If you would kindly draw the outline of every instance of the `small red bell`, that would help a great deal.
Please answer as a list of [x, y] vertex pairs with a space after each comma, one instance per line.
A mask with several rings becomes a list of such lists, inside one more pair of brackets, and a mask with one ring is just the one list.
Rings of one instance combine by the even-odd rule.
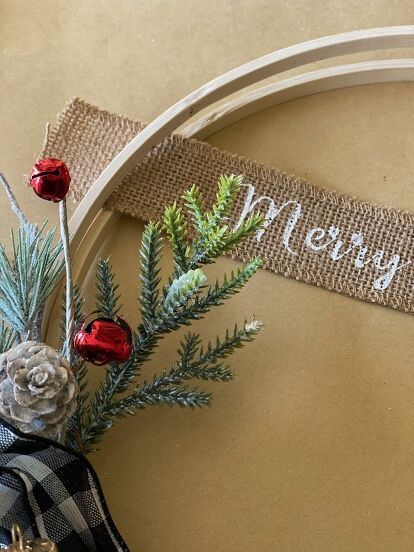
[[66, 164], [61, 160], [53, 158], [47, 158], [36, 162], [31, 172], [29, 185], [31, 186], [37, 195], [43, 199], [54, 202], [59, 202], [65, 198], [69, 190], [71, 178]]
[[133, 350], [132, 337], [132, 333], [128, 324], [121, 318], [117, 316], [117, 321], [107, 318], [98, 318], [83, 326], [75, 335], [73, 341], [74, 350], [85, 360], [99, 366], [113, 362], [118, 362], [123, 363], [128, 360]]

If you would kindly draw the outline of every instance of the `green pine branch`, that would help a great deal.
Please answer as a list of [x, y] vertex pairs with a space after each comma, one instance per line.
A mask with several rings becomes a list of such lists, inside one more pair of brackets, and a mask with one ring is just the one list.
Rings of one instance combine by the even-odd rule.
[[[137, 376], [140, 368], [153, 353], [157, 342], [165, 333], [175, 330], [184, 325], [189, 325], [192, 320], [200, 319], [214, 306], [220, 305], [228, 298], [238, 292], [243, 285], [248, 281], [262, 264], [260, 259], [255, 259], [243, 268], [239, 269], [235, 275], [232, 271], [230, 279], [225, 276], [223, 285], [216, 284], [214, 288], [209, 290], [205, 297], [199, 298], [188, 304], [189, 300], [199, 291], [205, 277], [201, 271], [195, 271], [187, 278], [183, 276], [173, 282], [170, 288], [171, 296], [166, 298], [164, 303], [158, 311], [148, 329], [141, 327], [139, 333], [135, 336], [134, 345], [134, 352], [129, 360], [125, 364], [109, 368], [111, 378], [100, 391], [96, 399], [97, 403], [101, 402], [103, 395], [110, 401], [116, 393], [124, 392]], [[98, 417], [102, 412], [98, 412]]]
[[[235, 230], [228, 225], [228, 218], [234, 200], [242, 185], [242, 177], [232, 175], [221, 177], [215, 203], [209, 211], [205, 210], [201, 193], [195, 185], [183, 197], [193, 228], [192, 233], [188, 230], [184, 213], [176, 203], [164, 210], [163, 224], [151, 222], [145, 226], [140, 251], [140, 288], [139, 301], [142, 320], [134, 334], [134, 350], [129, 360], [123, 364], [114, 363], [107, 366], [105, 378], [89, 397], [86, 393], [85, 370], [81, 375], [82, 395], [68, 431], [67, 444], [84, 452], [96, 450], [96, 445], [117, 419], [152, 405], [175, 405], [192, 408], [210, 404], [211, 395], [191, 385], [191, 380], [228, 381], [233, 378], [232, 370], [224, 362], [226, 358], [253, 338], [260, 331], [261, 324], [254, 320], [248, 323], [203, 346], [199, 335], [191, 332], [186, 334], [178, 352], [178, 358], [169, 369], [140, 384], [136, 382], [143, 366], [155, 351], [158, 343], [165, 335], [204, 317], [213, 308], [222, 304], [239, 291], [262, 265], [262, 259], [254, 259], [213, 285], [206, 286], [206, 277], [201, 268], [263, 228], [263, 217], [253, 213]], [[107, 261], [99, 261], [97, 272], [97, 309], [103, 315], [113, 318], [118, 311], [118, 295], [111, 268]], [[173, 270], [165, 285], [161, 287], [160, 269], [164, 230], [173, 254]]]
[[0, 353], [4, 352], [11, 348], [14, 344], [16, 340], [17, 336], [15, 331], [9, 327], [2, 321], [0, 324]]
[[44, 226], [34, 234], [30, 227], [21, 225], [17, 237], [12, 232], [12, 253], [9, 259], [4, 246], [0, 244], [0, 317], [18, 333], [21, 340], [30, 339], [37, 330], [41, 323], [39, 316], [43, 309], [43, 305], [56, 286], [62, 274], [63, 263], [60, 257], [62, 248], [60, 242], [57, 246], [53, 246], [55, 231], [50, 231], [44, 234]]
[[106, 411], [107, 416], [116, 417], [120, 417], [128, 415], [133, 415], [137, 409], [142, 409], [152, 405], [163, 406], [177, 406], [194, 408], [204, 406], [209, 404], [211, 395], [195, 388], [190, 388], [186, 386], [171, 386], [167, 388], [162, 388], [162, 385], [152, 381], [150, 384], [144, 385], [142, 389], [139, 389], [129, 396], [121, 399], [111, 404]]
[[216, 197], [216, 201], [213, 205], [211, 211], [206, 213], [207, 224], [209, 228], [213, 228], [223, 223], [229, 214], [232, 206], [240, 190], [243, 183], [243, 177], [240, 175], [223, 175], [219, 177], [218, 190]]
[[220, 176], [216, 200], [211, 209], [203, 215], [203, 206], [202, 197], [198, 187], [194, 186], [182, 196], [192, 215], [193, 225], [198, 235], [193, 244], [193, 252], [188, 267], [193, 269], [212, 262], [218, 257], [234, 248], [240, 242], [256, 233], [263, 228], [264, 220], [263, 216], [257, 213], [253, 213], [241, 223], [238, 229], [230, 228], [226, 221], [233, 203], [243, 184], [243, 177], [239, 175]]
[[118, 313], [121, 307], [119, 304], [120, 295], [118, 293], [118, 284], [115, 284], [114, 280], [114, 276], [109, 258], [105, 260], [101, 259], [97, 262], [96, 273], [96, 282], [97, 292], [95, 297], [97, 310], [100, 316], [108, 318], [114, 319]]
[[199, 188], [194, 184], [190, 189], [183, 194], [182, 198], [192, 221], [193, 226], [196, 233], [200, 236], [204, 236], [208, 228], [204, 213], [204, 202], [202, 194]]
[[263, 261], [257, 257], [235, 272], [231, 272], [230, 279], [225, 274], [222, 285], [217, 280], [213, 287], [210, 287], [205, 295], [201, 296], [197, 293], [200, 289], [197, 286], [193, 288], [193, 293], [176, 296], [177, 299], [173, 308], [169, 309], [161, 308], [157, 315], [152, 329], [154, 333], [158, 334], [173, 331], [184, 325], [188, 325], [194, 320], [200, 319], [214, 307], [222, 304], [233, 295], [239, 292], [240, 290], [263, 264]]
[[140, 254], [140, 274], [141, 286], [139, 299], [140, 301], [143, 327], [150, 328], [152, 324], [158, 304], [160, 277], [159, 278], [162, 247], [162, 231], [159, 223], [149, 222], [146, 226], [143, 233]]
[[229, 367], [224, 365], [220, 362], [253, 338], [261, 330], [261, 323], [254, 319], [249, 323], [245, 323], [243, 327], [239, 329], [236, 324], [233, 332], [226, 331], [225, 337], [221, 339], [217, 337], [215, 344], [209, 342], [205, 348], [201, 345], [201, 339], [199, 335], [191, 333], [186, 334], [178, 352], [179, 360], [168, 370], [139, 386], [130, 395], [113, 400], [117, 393], [113, 393], [109, 401], [107, 382], [98, 386], [82, 435], [84, 451], [91, 451], [96, 450], [95, 446], [102, 438], [107, 429], [111, 427], [113, 422], [112, 418], [133, 415], [137, 409], [142, 409], [151, 405], [173, 405], [194, 407], [208, 405], [211, 400], [211, 394], [203, 392], [196, 388], [189, 388], [182, 385], [188, 380], [196, 379], [217, 382], [226, 382], [233, 379], [233, 374]]
[[76, 367], [75, 376], [79, 387], [79, 391], [77, 397], [77, 407], [73, 416], [69, 419], [66, 434], [66, 445], [79, 451], [84, 454], [88, 451], [83, 447], [87, 440], [87, 436], [85, 433], [85, 427], [84, 423], [88, 414], [89, 408], [88, 402], [90, 394], [88, 390], [88, 376], [87, 378], [88, 368], [85, 362], [78, 362]]
[[175, 267], [175, 277], [178, 277], [192, 269], [189, 263], [190, 259], [190, 246], [188, 240], [188, 231], [186, 222], [181, 207], [180, 209], [175, 201], [171, 206], [165, 208], [164, 217], [164, 227], [172, 249]]

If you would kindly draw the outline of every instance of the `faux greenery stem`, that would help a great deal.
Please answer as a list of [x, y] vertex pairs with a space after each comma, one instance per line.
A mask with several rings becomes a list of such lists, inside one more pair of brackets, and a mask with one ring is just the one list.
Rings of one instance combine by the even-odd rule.
[[37, 225], [31, 225], [28, 221], [20, 207], [14, 194], [13, 191], [3, 173], [0, 173], [0, 181], [3, 186], [5, 190], [11, 205], [12, 211], [16, 213], [22, 225], [27, 229], [34, 239], [35, 234], [37, 230]]
[[107, 401], [98, 404], [94, 412], [91, 417], [89, 426], [84, 429], [83, 436], [84, 441], [87, 441], [95, 426], [107, 412], [114, 397], [119, 391], [119, 386], [125, 376], [128, 369], [131, 370], [131, 367], [136, 359], [140, 357], [141, 350], [154, 344], [157, 340], [157, 336], [158, 328], [148, 334], [136, 338], [135, 347], [133, 355], [129, 361], [122, 366], [120, 371], [115, 375], [108, 378], [108, 376], [103, 389]]
[[[62, 346], [60, 354], [68, 359], [79, 386], [76, 411], [68, 422], [68, 427], [57, 436], [59, 441], [85, 454], [94, 450], [96, 445], [117, 419], [153, 405], [173, 405], [192, 408], [209, 405], [211, 394], [193, 385], [192, 380], [227, 382], [234, 375], [224, 359], [255, 337], [262, 324], [254, 319], [231, 331], [226, 330], [224, 337], [217, 336], [216, 341], [204, 343], [198, 334], [187, 333], [180, 345], [177, 359], [148, 381], [136, 382], [142, 367], [156, 350], [157, 342], [167, 335], [204, 317], [212, 308], [222, 304], [242, 288], [262, 264], [261, 259], [254, 259], [223, 278], [209, 284], [202, 267], [215, 261], [218, 257], [263, 228], [263, 217], [254, 212], [235, 230], [229, 226], [228, 217], [232, 203], [242, 185], [242, 177], [234, 175], [220, 177], [216, 200], [210, 210], [206, 211], [200, 190], [195, 185], [183, 195], [184, 208], [175, 203], [166, 208], [162, 222], [149, 222], [144, 229], [139, 258], [140, 269], [139, 306], [141, 322], [133, 333], [134, 352], [125, 363], [111, 362], [106, 366], [104, 380], [91, 392], [88, 380], [88, 369], [77, 354], [72, 341], [75, 324], [82, 319], [83, 298], [80, 290], [73, 282], [66, 200], [61, 200], [59, 207], [61, 241], [54, 247], [54, 231], [43, 234], [44, 226], [38, 227], [28, 222], [4, 176], [0, 172], [0, 180], [21, 223], [17, 237], [12, 234], [12, 250], [8, 257], [5, 247], [0, 243], [0, 323], [0, 352], [8, 350], [15, 340], [40, 340], [41, 316], [44, 304], [59, 282], [66, 265], [66, 295], [62, 311]], [[99, 315], [114, 320], [120, 309], [118, 287], [109, 260], [99, 260], [96, 273], [96, 304]], [[165, 237], [171, 247], [173, 255], [172, 271], [164, 285], [162, 281], [161, 270]]]
[[0, 172], [0, 181], [3, 186], [5, 190], [11, 205], [12, 209], [18, 216], [23, 226], [28, 227], [29, 223], [26, 218], [24, 214], [18, 204], [15, 196], [13, 192], [4, 175]]
[[[69, 421], [66, 433], [58, 436], [60, 441], [84, 454], [96, 450], [95, 446], [118, 419], [153, 405], [164, 405], [194, 408], [210, 404], [211, 394], [190, 383], [195, 380], [225, 382], [231, 380], [234, 374], [224, 360], [237, 349], [252, 339], [260, 329], [261, 323], [254, 320], [216, 339], [215, 343], [203, 343], [200, 335], [187, 333], [178, 351], [178, 359], [152, 378], [139, 383], [136, 379], [140, 374], [142, 367], [156, 350], [157, 342], [167, 335], [202, 318], [213, 308], [222, 304], [242, 288], [262, 264], [261, 259], [255, 259], [218, 281], [206, 284], [207, 278], [201, 267], [210, 263], [246, 238], [251, 237], [263, 227], [263, 218], [255, 212], [237, 229], [230, 228], [227, 218], [233, 201], [242, 186], [242, 177], [233, 175], [220, 177], [216, 201], [210, 210], [206, 210], [199, 190], [195, 185], [183, 195], [184, 208], [175, 203], [166, 208], [162, 222], [149, 222], [144, 229], [139, 257], [140, 270], [139, 305], [141, 322], [133, 333], [134, 352], [125, 363], [109, 362], [103, 381], [91, 392], [86, 364], [82, 363], [73, 347], [72, 338], [75, 323], [82, 318], [83, 299], [80, 290], [72, 284], [72, 277], [66, 204], [63, 200], [60, 205], [61, 243], [56, 255], [63, 251], [62, 265], [66, 263], [66, 298], [63, 306], [62, 329], [63, 345], [61, 354], [69, 359], [72, 367], [77, 363], [76, 377], [79, 387], [76, 411]], [[109, 260], [100, 259], [96, 272], [96, 313], [114, 320], [120, 309], [118, 287]], [[15, 314], [14, 304], [22, 294], [14, 290], [12, 275], [6, 281], [13, 293], [4, 297], [4, 310], [15, 325], [24, 326], [25, 311], [22, 307]], [[164, 285], [161, 278], [161, 268], [166, 237], [173, 252], [172, 272]], [[4, 271], [7, 277], [8, 260], [4, 258]], [[3, 287], [0, 277], [0, 308]], [[55, 252], [48, 254], [54, 260]], [[185, 207], [190, 217], [185, 217]]]
[[74, 299], [72, 273], [72, 268], [70, 252], [69, 237], [69, 230], [67, 216], [66, 198], [59, 203], [60, 227], [61, 237], [65, 262], [66, 282], [66, 314], [65, 337], [65, 351], [69, 363], [72, 367], [73, 361], [73, 352], [72, 341], [74, 326], [74, 310], [73, 301]]
[[[12, 189], [3, 173], [0, 173], [0, 181], [4, 188], [9, 200], [12, 210], [18, 217], [22, 226], [27, 231], [31, 238], [29, 239], [34, 240], [38, 229], [36, 225], [31, 225], [28, 221], [19, 205]], [[40, 327], [42, 319], [42, 312], [39, 312], [37, 319], [35, 323], [32, 331], [36, 335], [40, 333]], [[19, 333], [16, 334], [16, 339], [21, 342], [29, 338], [30, 338], [31, 331], [27, 330], [25, 334]]]

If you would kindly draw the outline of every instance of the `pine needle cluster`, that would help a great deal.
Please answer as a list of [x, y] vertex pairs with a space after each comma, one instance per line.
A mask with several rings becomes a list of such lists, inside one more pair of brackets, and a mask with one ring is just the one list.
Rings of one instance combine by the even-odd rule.
[[[189, 218], [177, 203], [166, 208], [162, 222], [150, 222], [145, 226], [139, 255], [140, 275], [139, 301], [141, 321], [134, 334], [134, 351], [127, 363], [107, 365], [104, 381], [89, 395], [87, 389], [87, 371], [84, 366], [77, 373], [81, 388], [77, 411], [67, 431], [67, 444], [86, 453], [92, 451], [116, 420], [153, 405], [163, 405], [195, 408], [211, 404], [211, 394], [199, 388], [194, 382], [201, 381], [227, 382], [233, 378], [233, 372], [225, 361], [234, 351], [253, 339], [260, 330], [262, 324], [256, 320], [237, 326], [203, 345], [201, 335], [190, 331], [185, 334], [177, 352], [177, 359], [151, 379], [140, 382], [138, 377], [144, 365], [155, 351], [158, 342], [167, 334], [204, 317], [211, 309], [220, 305], [239, 291], [262, 265], [262, 259], [256, 258], [210, 286], [202, 269], [246, 238], [255, 234], [263, 227], [263, 218], [253, 212], [236, 231], [230, 227], [227, 219], [233, 202], [242, 185], [242, 177], [233, 175], [220, 177], [216, 201], [210, 210], [206, 210], [199, 188], [194, 186], [184, 194], [183, 199]], [[109, 260], [100, 260], [96, 269], [97, 310], [102, 316], [114, 317], [120, 310], [118, 289]], [[161, 284], [160, 272], [164, 246], [167, 239], [173, 254], [173, 268], [166, 285]]]
[[45, 224], [39, 229], [26, 225], [20, 225], [17, 237], [11, 232], [12, 255], [8, 255], [3, 244], [0, 244], [0, 315], [2, 322], [0, 329], [0, 346], [3, 351], [3, 344], [8, 344], [12, 336], [12, 343], [33, 339], [40, 340], [43, 307], [46, 300], [55, 288], [62, 275], [63, 267], [61, 256], [62, 244], [54, 245], [55, 230], [45, 232]]
[[[75, 356], [73, 368], [80, 387], [76, 412], [70, 420], [66, 433], [66, 445], [85, 454], [94, 450], [106, 432], [118, 420], [154, 404], [195, 408], [210, 404], [211, 394], [199, 388], [197, 381], [227, 382], [233, 378], [233, 372], [227, 362], [228, 356], [254, 338], [262, 324], [254, 319], [227, 331], [213, 341], [204, 344], [200, 335], [191, 331], [185, 333], [177, 352], [177, 357], [149, 380], [140, 381], [139, 376], [144, 365], [154, 353], [159, 341], [169, 333], [190, 325], [240, 291], [263, 263], [259, 257], [210, 284], [203, 270], [204, 266], [212, 263], [220, 256], [263, 228], [263, 217], [253, 212], [236, 230], [229, 225], [228, 218], [233, 203], [242, 186], [242, 176], [229, 175], [220, 177], [215, 204], [207, 211], [199, 188], [195, 185], [183, 195], [183, 208], [176, 203], [165, 209], [162, 221], [147, 223], [144, 229], [139, 255], [140, 275], [139, 297], [140, 322], [133, 334], [133, 351], [128, 361], [122, 364], [112, 363], [105, 367], [105, 375], [98, 387], [92, 390], [88, 378], [88, 368], [81, 358]], [[44, 303], [62, 276], [62, 244], [54, 245], [54, 234], [22, 223], [17, 238], [12, 237], [12, 253], [10, 257], [0, 245], [0, 316], [3, 322], [0, 326], [0, 353], [17, 342], [32, 339], [40, 340], [41, 320]], [[118, 285], [109, 259], [99, 261], [96, 268], [96, 310], [102, 317], [114, 319], [120, 310]], [[172, 250], [173, 264], [167, 283], [161, 281], [161, 263], [166, 242]], [[80, 288], [74, 287], [74, 308], [75, 326], [80, 324], [83, 318], [84, 302]], [[62, 335], [65, 334], [65, 308], [63, 308]], [[62, 355], [67, 352], [62, 338]]]

